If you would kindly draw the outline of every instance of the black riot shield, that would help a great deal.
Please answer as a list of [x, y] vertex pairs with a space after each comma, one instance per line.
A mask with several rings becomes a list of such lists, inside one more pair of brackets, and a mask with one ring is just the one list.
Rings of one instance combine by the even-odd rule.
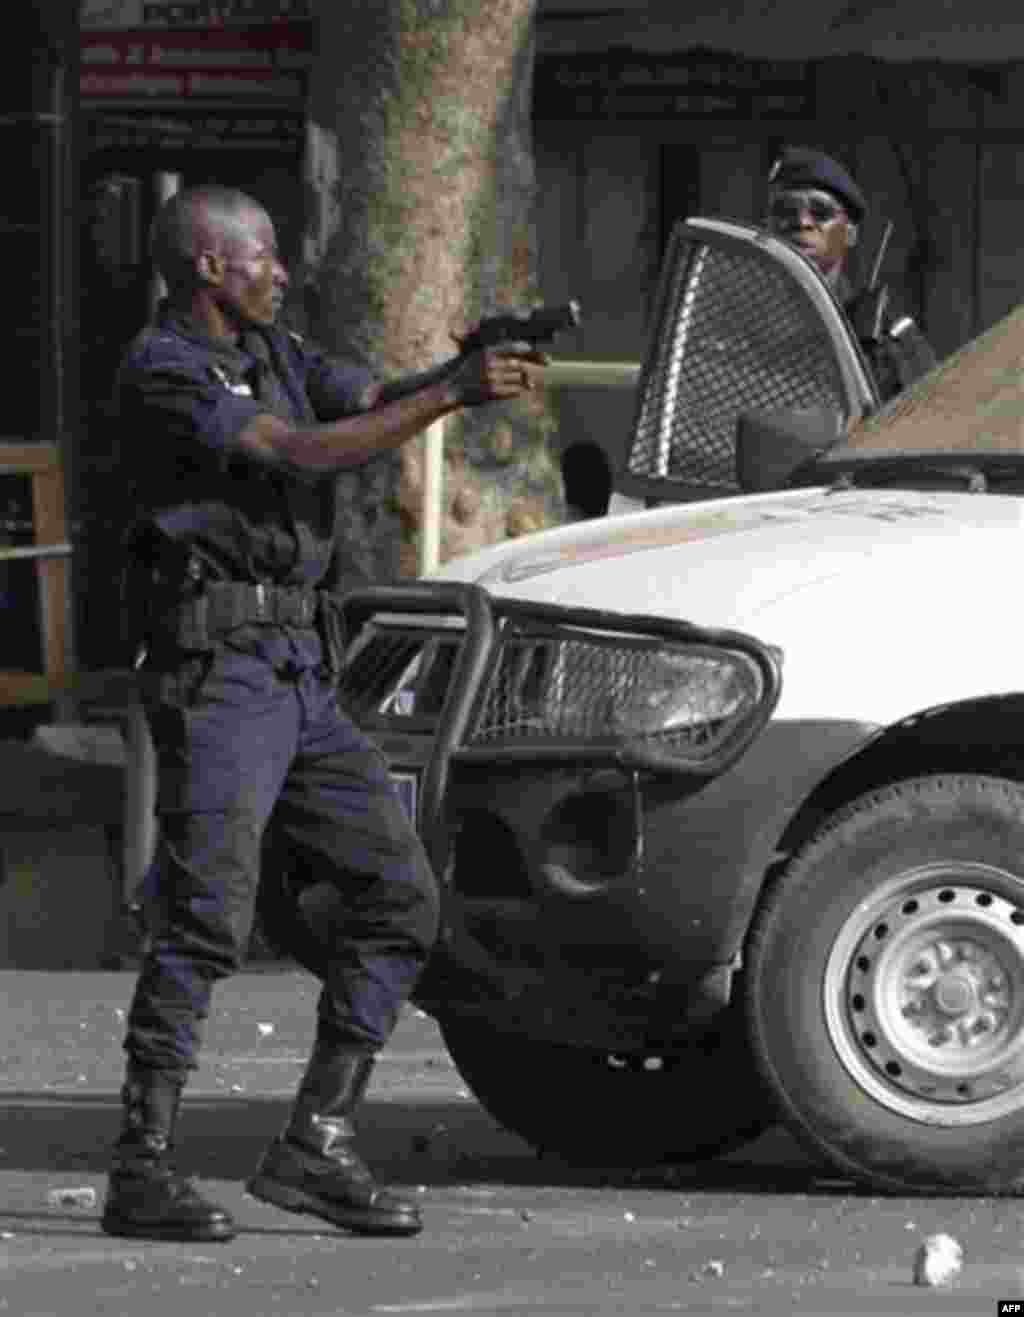
[[850, 423], [880, 405], [865, 359], [842, 310], [816, 269], [788, 244], [761, 230], [723, 221], [693, 218], [676, 225], [669, 243], [657, 293], [651, 340], [639, 383], [635, 418], [616, 471], [615, 490], [630, 498], [661, 502], [725, 496], [742, 492], [736, 473], [736, 435], [744, 419], [757, 417], [821, 435], [822, 448], [841, 437]]

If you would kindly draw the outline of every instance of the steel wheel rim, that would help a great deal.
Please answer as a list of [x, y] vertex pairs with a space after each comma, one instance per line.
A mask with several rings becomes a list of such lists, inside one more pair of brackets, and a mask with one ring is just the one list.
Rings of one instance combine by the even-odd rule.
[[995, 1120], [1018, 1109], [1024, 1100], [1024, 883], [1009, 871], [971, 862], [947, 862], [912, 868], [888, 881], [852, 911], [838, 933], [827, 963], [823, 985], [826, 1026], [832, 1043], [848, 1075], [887, 1110], [930, 1126], [965, 1126]]

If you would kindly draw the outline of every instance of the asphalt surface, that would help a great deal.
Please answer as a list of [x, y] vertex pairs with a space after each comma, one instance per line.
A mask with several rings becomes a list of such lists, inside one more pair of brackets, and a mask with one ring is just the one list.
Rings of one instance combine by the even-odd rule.
[[[361, 1122], [361, 1146], [380, 1178], [422, 1198], [427, 1225], [422, 1235], [406, 1242], [354, 1238], [307, 1217], [294, 1217], [247, 1197], [243, 1186], [265, 1143], [282, 1124], [312, 1036], [316, 982], [298, 971], [244, 973], [218, 989], [202, 1066], [187, 1091], [177, 1162], [238, 1217], [241, 1233], [228, 1245], [157, 1244], [110, 1239], [98, 1229], [109, 1145], [117, 1129], [123, 1021], [134, 981], [131, 973], [0, 973], [4, 1050], [0, 1079], [0, 1312], [23, 1317], [169, 1317], [192, 1312], [218, 1317], [322, 1317], [346, 1314], [623, 1314], [743, 1312], [769, 1314], [995, 1314], [997, 1298], [1024, 1298], [1022, 1211], [1016, 1200], [877, 1198], [830, 1177], [778, 1130], [716, 1163], [627, 1174], [575, 1169], [541, 1157], [489, 1118], [466, 1090], [430, 1020], [409, 1010], [377, 1069]], [[964, 1246], [964, 1269], [949, 1287], [929, 1288], [913, 1283], [913, 1256], [925, 1236], [947, 1231]], [[604, 1113], [613, 1139], [616, 1112]]]

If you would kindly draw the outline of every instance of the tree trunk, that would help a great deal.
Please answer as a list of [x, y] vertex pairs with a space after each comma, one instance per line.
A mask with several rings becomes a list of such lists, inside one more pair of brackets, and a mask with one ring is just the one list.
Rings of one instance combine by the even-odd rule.
[[[385, 375], [424, 368], [454, 351], [451, 334], [498, 307], [527, 307], [537, 303], [531, 111], [534, 0], [352, 0], [319, 0], [319, 53], [311, 79], [305, 284], [310, 331], [329, 351], [366, 361]], [[447, 422], [442, 558], [561, 519], [561, 482], [546, 441], [553, 424], [543, 396], [464, 414]], [[350, 514], [346, 534], [350, 544], [362, 545], [361, 572], [372, 579], [416, 574], [423, 445], [418, 441], [343, 478]]]

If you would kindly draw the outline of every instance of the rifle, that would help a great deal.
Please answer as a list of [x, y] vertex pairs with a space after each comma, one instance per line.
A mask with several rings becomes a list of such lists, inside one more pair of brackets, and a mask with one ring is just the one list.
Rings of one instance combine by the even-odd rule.
[[884, 327], [889, 301], [888, 286], [878, 284], [882, 262], [894, 225], [889, 221], [886, 225], [872, 268], [868, 285], [846, 306], [846, 312], [872, 369], [877, 388], [884, 403], [930, 370], [936, 363], [935, 353], [911, 318], [905, 316], [889, 327]]
[[847, 314], [859, 339], [866, 343], [876, 343], [882, 336], [882, 326], [889, 299], [888, 286], [878, 286], [882, 266], [894, 228], [894, 223], [890, 219], [886, 224], [875, 255], [867, 284], [851, 301], [847, 308]]
[[881, 269], [894, 228], [894, 221], [888, 220], [879, 243], [876, 253], [867, 287], [868, 291], [873, 291], [877, 286]]
[[577, 327], [582, 319], [579, 302], [573, 300], [561, 306], [537, 308], [529, 312], [504, 310], [482, 319], [474, 330], [458, 341], [464, 353], [501, 344], [528, 343], [532, 348], [552, 343], [557, 335]]

